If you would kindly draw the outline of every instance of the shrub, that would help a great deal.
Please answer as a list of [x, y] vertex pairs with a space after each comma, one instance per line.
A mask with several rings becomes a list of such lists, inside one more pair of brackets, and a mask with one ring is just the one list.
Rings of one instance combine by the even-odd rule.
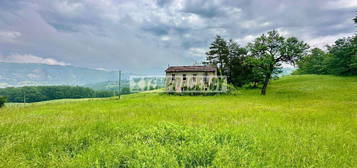
[[7, 101], [7, 97], [3, 96], [0, 96], [0, 108], [4, 106], [6, 101]]

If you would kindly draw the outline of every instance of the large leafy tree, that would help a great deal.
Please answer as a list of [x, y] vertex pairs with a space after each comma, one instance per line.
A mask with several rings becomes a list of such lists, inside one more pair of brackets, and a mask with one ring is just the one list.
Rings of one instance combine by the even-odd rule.
[[248, 50], [245, 48], [240, 46], [235, 42], [232, 40], [230, 40], [229, 43], [229, 77], [231, 83], [236, 86], [242, 86], [245, 84], [252, 83], [256, 83], [255, 76], [255, 75], [252, 70], [253, 70], [251, 65], [247, 63], [248, 55]]
[[286, 38], [280, 35], [277, 31], [274, 30], [262, 35], [254, 40], [254, 42], [248, 44], [249, 51], [251, 55], [252, 59], [249, 60], [255, 67], [258, 72], [262, 74], [263, 79], [263, 86], [261, 92], [262, 95], [265, 95], [270, 80], [274, 74], [278, 73], [281, 68], [282, 63], [295, 64], [302, 56], [306, 55], [309, 46], [305, 43], [303, 41], [299, 41], [297, 38], [293, 37]]
[[302, 58], [297, 64], [299, 68], [296, 73], [299, 74], [327, 74], [327, 62], [329, 55], [322, 50], [318, 48], [315, 48], [311, 50], [311, 54], [308, 55]]
[[308, 56], [302, 58], [298, 63], [299, 69], [295, 72], [298, 74], [322, 74], [345, 75], [357, 75], [357, 36], [347, 38], [343, 38], [336, 40], [334, 44], [330, 46], [327, 46], [328, 52], [326, 53], [320, 49], [316, 48], [312, 50]]
[[211, 44], [208, 52], [206, 52], [207, 58], [206, 56], [207, 61], [204, 63], [207, 64], [218, 66], [220, 75], [227, 75], [228, 73], [228, 66], [229, 62], [228, 58], [229, 54], [229, 48], [226, 40], [220, 36], [217, 35], [215, 39]]
[[327, 61], [328, 71], [329, 74], [340, 75], [357, 75], [357, 36], [355, 35], [354, 37], [344, 38], [338, 39], [333, 46], [328, 46], [328, 50], [330, 54], [330, 56]]
[[207, 56], [205, 64], [216, 65], [219, 69], [220, 75], [227, 75], [228, 82], [236, 86], [241, 86], [248, 83], [252, 83], [258, 80], [252, 79], [257, 76], [252, 74], [252, 65], [245, 63], [248, 57], [247, 53], [248, 53], [247, 49], [238, 45], [235, 41], [231, 40], [228, 41], [217, 35], [215, 39], [210, 46], [210, 50], [206, 53]]
[[[352, 37], [344, 38], [337, 39], [333, 45], [327, 46], [328, 52], [326, 53], [320, 49], [313, 49], [311, 54], [305, 57], [298, 62], [299, 69], [295, 72], [298, 74], [304, 74], [308, 73], [315, 74], [322, 74], [345, 75], [357, 75], [357, 34]], [[357, 16], [353, 19], [356, 24], [357, 22]]]

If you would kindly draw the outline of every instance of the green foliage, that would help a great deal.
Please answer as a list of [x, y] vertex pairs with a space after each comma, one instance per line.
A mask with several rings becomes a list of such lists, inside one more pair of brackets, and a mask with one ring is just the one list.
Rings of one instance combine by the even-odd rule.
[[328, 72], [329, 74], [340, 75], [357, 75], [357, 36], [354, 36], [354, 37], [338, 39], [333, 46], [328, 46], [329, 53], [331, 54], [331, 57], [327, 57], [328, 67]]
[[281, 71], [281, 67], [282, 63], [286, 63], [295, 64], [299, 59], [305, 55], [307, 50], [310, 47], [302, 41], [299, 41], [297, 38], [293, 37], [286, 38], [280, 35], [277, 31], [273, 30], [255, 39], [254, 43], [249, 43], [248, 46], [251, 56], [248, 60], [253, 67], [255, 73], [262, 75], [263, 80], [263, 86], [261, 92], [262, 95], [265, 95], [268, 84], [270, 80], [273, 76]]
[[325, 52], [318, 48], [313, 48], [310, 54], [302, 58], [297, 64], [299, 68], [295, 73], [296, 74], [328, 74], [327, 60], [325, 59], [328, 57], [326, 53]]
[[246, 85], [253, 85], [254, 88], [258, 86], [261, 82], [263, 85], [261, 94], [265, 95], [266, 89], [270, 79], [280, 73], [282, 63], [295, 64], [299, 59], [305, 55], [308, 48], [308, 45], [294, 37], [286, 38], [280, 35], [277, 31], [273, 30], [259, 37], [253, 42], [248, 44], [246, 48], [240, 46], [232, 40], [228, 42], [218, 35], [210, 46], [210, 49], [207, 53], [207, 60], [206, 64], [210, 64], [218, 66], [219, 68], [220, 75], [227, 75], [229, 83], [240, 87]]
[[81, 167], [162, 167], [355, 167], [357, 160], [356, 156], [357, 142], [356, 108], [350, 108], [357, 106], [357, 77], [347, 77], [308, 75], [286, 76], [273, 81], [269, 88], [269, 94], [265, 96], [258, 96], [259, 90], [255, 89], [241, 89], [240, 95], [194, 96], [173, 96], [164, 94], [146, 93], [141, 93], [123, 96], [121, 100], [113, 99], [105, 99], [85, 100], [79, 99], [68, 102], [64, 101], [53, 101], [53, 103], [35, 103], [20, 107], [15, 106], [0, 108], [0, 167], [64, 167], [74, 168]]
[[7, 101], [7, 97], [3, 96], [0, 96], [0, 108], [4, 106]]
[[[344, 75], [357, 75], [357, 34], [352, 37], [344, 38], [337, 39], [332, 46], [327, 46], [329, 52], [325, 53], [319, 49], [313, 49], [311, 54], [304, 58], [298, 63], [299, 69], [294, 74], [321, 74]], [[357, 23], [357, 17], [353, 18], [354, 22]]]
[[130, 93], [130, 88], [128, 87], [123, 87], [125, 88], [121, 88], [121, 92], [120, 93], [124, 95], [126, 94], [130, 94], [131, 92]]
[[240, 47], [235, 41], [231, 40], [227, 41], [218, 35], [212, 44], [211, 43], [210, 49], [207, 53], [207, 60], [204, 64], [213, 65], [219, 67], [219, 74], [227, 76], [228, 83], [230, 83], [236, 86], [242, 86], [248, 83], [254, 83], [256, 86], [260, 81], [260, 75], [254, 72], [251, 64], [247, 64], [248, 55], [248, 51], [245, 47]]
[[328, 51], [327, 53], [317, 48], [313, 49], [311, 54], [303, 58], [298, 64], [299, 68], [295, 74], [321, 74], [344, 75], [357, 75], [357, 36], [347, 38], [343, 38], [336, 40], [335, 45], [327, 46]]
[[230, 67], [228, 76], [229, 82], [236, 86], [240, 87], [246, 84], [253, 83], [255, 85], [260, 82], [259, 74], [255, 73], [251, 64], [248, 64], [248, 52], [247, 48], [241, 47], [235, 42], [231, 40], [229, 42], [229, 63]]
[[109, 91], [95, 91], [89, 88], [82, 87], [76, 86], [75, 87], [71, 86], [25, 86], [27, 87], [22, 87], [16, 88], [12, 87], [8, 88], [0, 89], [0, 95], [2, 95], [8, 97], [8, 101], [11, 102], [36, 102], [50, 100], [58, 99], [73, 98], [81, 98], [104, 97], [109, 97], [113, 96], [113, 92]]
[[219, 71], [220, 75], [227, 75], [226, 72], [228, 67], [229, 61], [228, 56], [229, 58], [229, 48], [227, 43], [225, 39], [217, 35], [215, 39], [211, 44], [209, 48], [210, 50], [206, 53], [207, 57], [207, 62], [204, 63], [206, 64], [213, 65], [217, 66]]
[[[87, 87], [93, 89], [93, 90], [110, 91], [117, 91], [118, 89], [118, 83], [119, 85], [118, 81], [106, 81], [104, 82], [94, 83], [83, 85], [83, 87]], [[123, 88], [127, 88], [125, 89], [129, 88], [129, 80], [122, 80], [121, 83], [121, 87]]]

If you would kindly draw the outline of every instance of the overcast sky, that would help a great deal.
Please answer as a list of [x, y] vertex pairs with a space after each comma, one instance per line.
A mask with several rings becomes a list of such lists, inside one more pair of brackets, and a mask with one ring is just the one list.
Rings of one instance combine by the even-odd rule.
[[236, 40], [239, 44], [244, 45], [259, 35], [273, 29], [278, 29], [284, 36], [295, 36], [307, 42], [314, 47], [322, 47], [341, 37], [353, 35], [356, 30], [352, 20], [357, 9], [357, 0], [217, 0], [144, 0], [140, 1], [132, 0], [0, 0], [0, 62], [9, 62], [41, 63], [55, 65], [69, 65], [112, 70], [119, 69], [134, 72], [156, 72], [162, 70], [168, 65], [188, 65], [204, 60], [204, 54], [213, 38], [217, 35]]

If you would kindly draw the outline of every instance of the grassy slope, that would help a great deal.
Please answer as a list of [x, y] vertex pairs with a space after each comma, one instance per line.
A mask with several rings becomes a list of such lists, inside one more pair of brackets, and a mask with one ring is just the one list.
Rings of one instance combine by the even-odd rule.
[[189, 167], [193, 166], [218, 167], [264, 167], [354, 167], [357, 163], [357, 77], [339, 77], [307, 75], [303, 76], [288, 76], [271, 83], [267, 96], [259, 96], [259, 90], [242, 90], [238, 95], [212, 96], [172, 96], [156, 94], [137, 94], [125, 96], [121, 101], [112, 99], [94, 100], [74, 102], [59, 101], [55, 103], [42, 103], [19, 107], [14, 106], [6, 108], [0, 110], [0, 167], [109, 167], [113, 166], [142, 167]]

